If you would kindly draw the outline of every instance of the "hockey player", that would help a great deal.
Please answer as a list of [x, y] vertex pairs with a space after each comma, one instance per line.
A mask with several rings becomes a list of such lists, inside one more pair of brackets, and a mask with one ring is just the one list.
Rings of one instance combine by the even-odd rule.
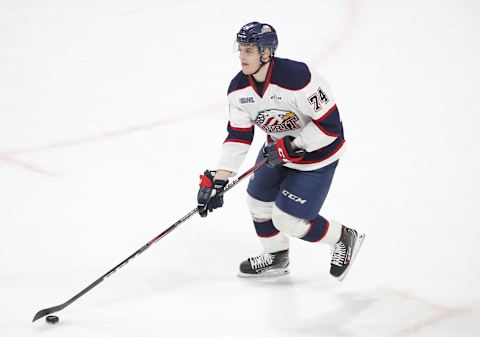
[[345, 147], [345, 143], [342, 124], [337, 107], [328, 84], [306, 64], [274, 56], [278, 43], [276, 31], [271, 25], [257, 22], [251, 22], [242, 27], [236, 37], [242, 70], [233, 78], [228, 89], [229, 115], [228, 132], [216, 171], [206, 170], [202, 176], [197, 198], [199, 214], [203, 217], [223, 204], [223, 195], [212, 195], [213, 191], [219, 192], [226, 186], [229, 178], [237, 173], [249, 149], [254, 136], [255, 125], [267, 134], [267, 141], [259, 152], [257, 162], [267, 157], [267, 165], [257, 170], [249, 181], [247, 202], [257, 234], [263, 247], [263, 253], [241, 263], [239, 277], [273, 276], [289, 274], [289, 236], [312, 242], [319, 242], [331, 246], [333, 251], [330, 274], [340, 280], [344, 278], [364, 239], [364, 235], [333, 220], [329, 221], [319, 214], [330, 187], [336, 167]]

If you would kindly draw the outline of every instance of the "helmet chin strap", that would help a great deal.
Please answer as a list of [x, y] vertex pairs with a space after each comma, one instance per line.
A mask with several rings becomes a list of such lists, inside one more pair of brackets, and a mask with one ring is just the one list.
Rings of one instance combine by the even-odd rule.
[[262, 61], [262, 56], [260, 56], [260, 65], [257, 70], [253, 73], [251, 74], [253, 75], [257, 74], [263, 66], [269, 63], [270, 63], [270, 62], [273, 57], [273, 55], [271, 55], [268, 60], [269, 61]]
[[263, 66], [269, 63], [270, 61], [270, 60], [267, 62], [261, 61], [261, 63], [257, 70], [253, 73], [251, 74], [253, 75], [257, 74]]

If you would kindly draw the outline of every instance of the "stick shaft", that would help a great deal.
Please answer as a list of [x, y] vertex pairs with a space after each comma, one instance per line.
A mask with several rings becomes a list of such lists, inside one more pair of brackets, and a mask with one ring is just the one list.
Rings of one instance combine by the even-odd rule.
[[[145, 251], [161, 239], [170, 233], [180, 225], [189, 219], [199, 211], [195, 208], [180, 219], [137, 250], [121, 262], [70, 299], [64, 303], [56, 306], [40, 310], [33, 318], [33, 322], [45, 316], [63, 309], [71, 304], [88, 292], [125, 265], [131, 260]], [[264, 159], [248, 170], [231, 183], [227, 185], [222, 193], [225, 193], [249, 175], [267, 163], [267, 159]]]

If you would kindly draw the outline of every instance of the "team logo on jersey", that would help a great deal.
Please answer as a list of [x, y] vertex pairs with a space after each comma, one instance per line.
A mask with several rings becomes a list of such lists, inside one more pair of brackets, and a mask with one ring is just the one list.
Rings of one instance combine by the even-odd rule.
[[298, 124], [299, 118], [295, 113], [286, 111], [272, 110], [267, 110], [259, 113], [254, 123], [268, 133], [281, 132], [298, 129], [301, 126]]
[[255, 102], [253, 97], [243, 97], [239, 98], [239, 104], [253, 103]]

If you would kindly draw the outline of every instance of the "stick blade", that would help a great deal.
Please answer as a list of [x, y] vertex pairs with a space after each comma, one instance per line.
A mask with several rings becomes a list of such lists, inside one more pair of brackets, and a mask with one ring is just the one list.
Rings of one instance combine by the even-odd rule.
[[63, 309], [63, 305], [59, 305], [54, 307], [43, 309], [37, 312], [34, 317], [32, 321], [33, 322], [52, 313], [59, 311], [59, 310]]

